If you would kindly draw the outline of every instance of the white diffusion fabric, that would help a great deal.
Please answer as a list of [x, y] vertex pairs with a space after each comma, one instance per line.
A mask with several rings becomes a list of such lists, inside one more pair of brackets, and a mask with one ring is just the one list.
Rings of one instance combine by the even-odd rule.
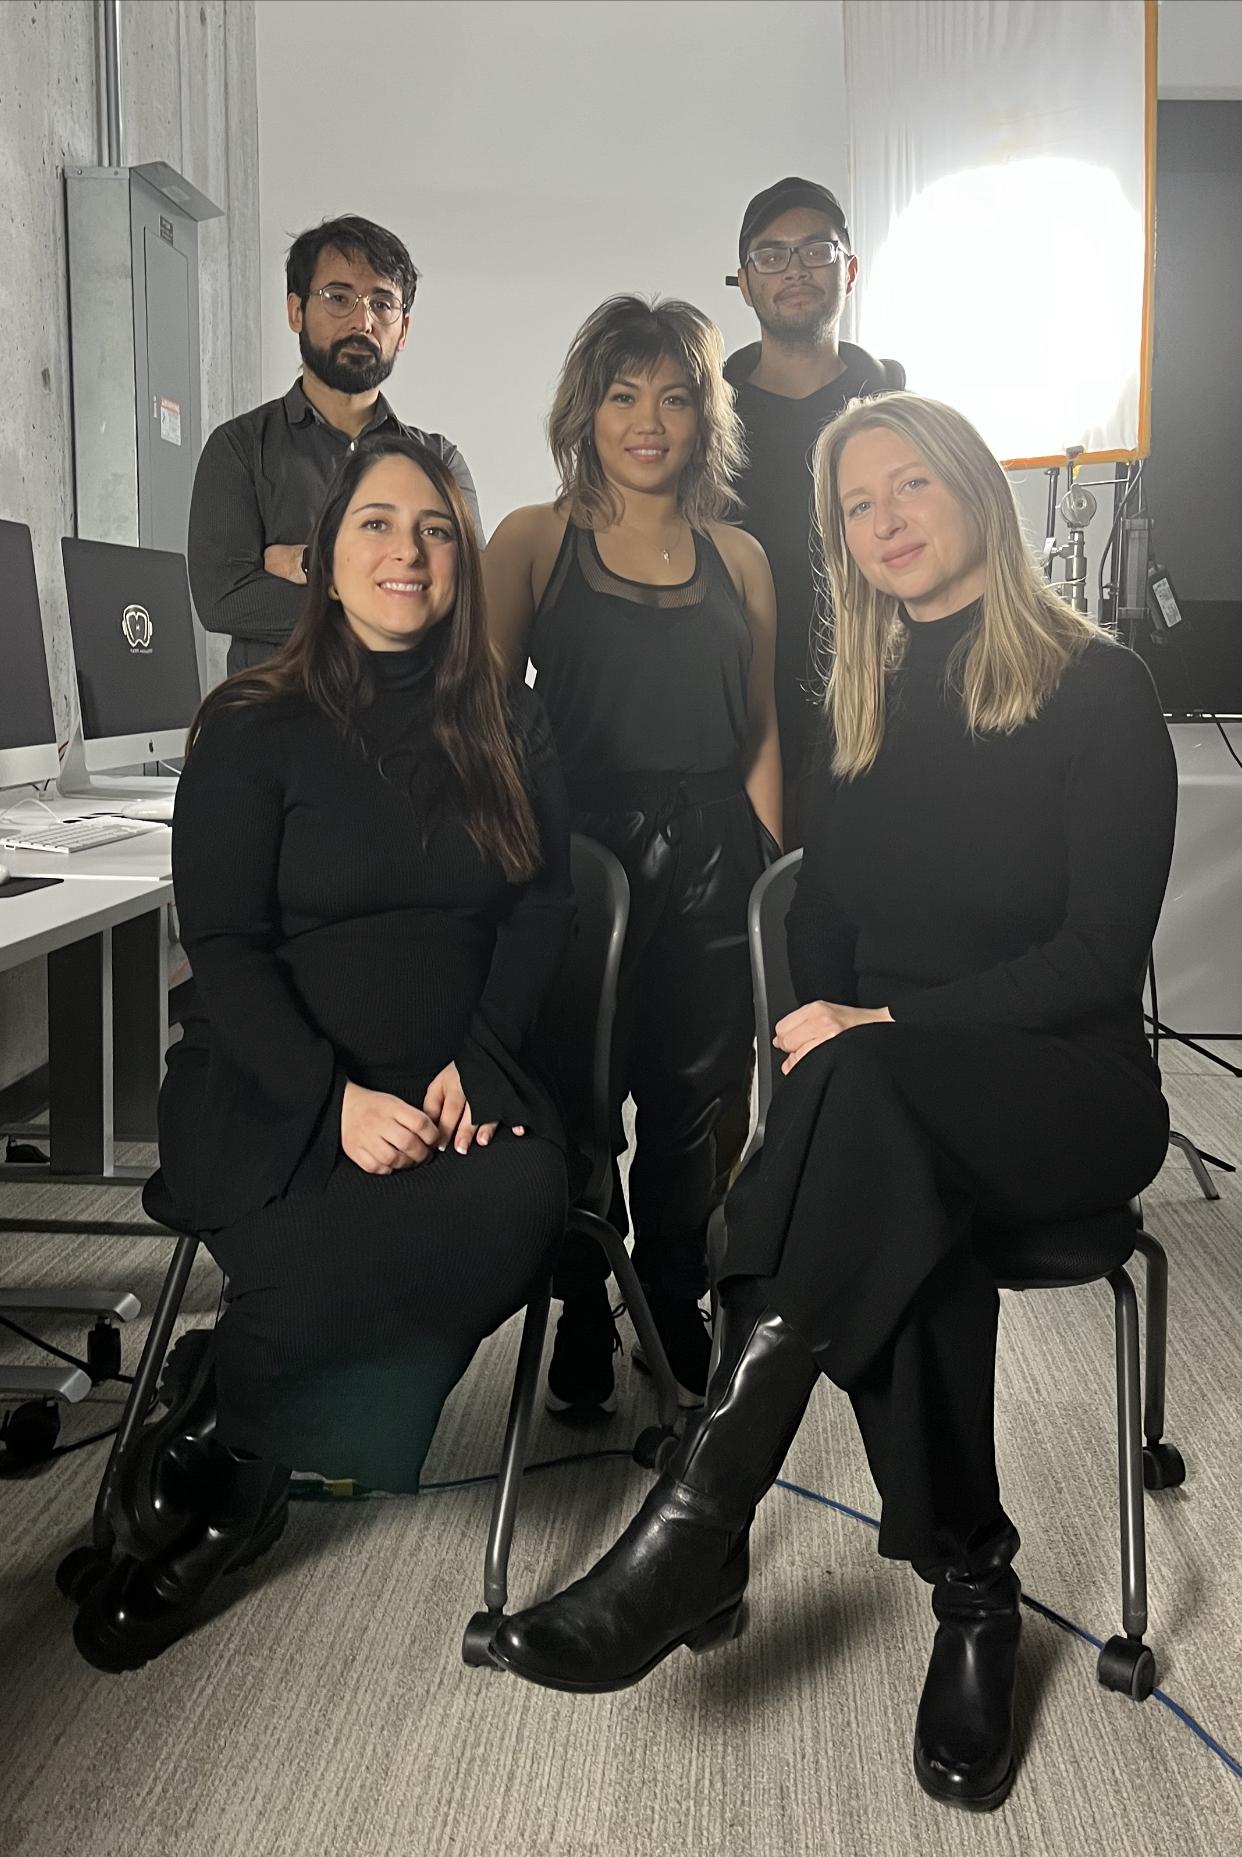
[[904, 364], [910, 389], [947, 401], [969, 415], [1001, 458], [1015, 464], [1053, 461], [1074, 443], [1096, 457], [1139, 456], [1147, 451], [1150, 161], [1154, 161], [1154, 8], [1135, 0], [844, 0], [851, 176], [851, 234], [860, 257], [855, 327], [868, 350]]

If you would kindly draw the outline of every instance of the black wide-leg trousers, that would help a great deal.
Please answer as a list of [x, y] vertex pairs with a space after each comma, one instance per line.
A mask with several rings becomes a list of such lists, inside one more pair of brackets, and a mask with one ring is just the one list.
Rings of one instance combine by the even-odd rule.
[[[694, 780], [641, 810], [575, 810], [574, 829], [611, 849], [625, 869], [630, 889], [630, 911], [620, 979], [614, 1042], [614, 1151], [625, 1152], [620, 1110], [628, 1094], [636, 1104], [636, 1143], [628, 1184], [635, 1270], [646, 1287], [670, 1295], [699, 1299], [707, 1288], [706, 1226], [720, 1198], [717, 1129], [723, 1110], [747, 1090], [754, 1032], [747, 926], [749, 894], [766, 861], [758, 823], [735, 774]], [[562, 1298], [607, 1274], [607, 1265], [594, 1243], [570, 1239], [562, 1251], [555, 1288]], [[628, 1229], [619, 1172], [615, 1176], [612, 1213], [619, 1230]]]
[[[1155, 1177], [1168, 1144], [1168, 1108], [1142, 1060], [1044, 1033], [911, 1027], [900, 1024], [856, 1027], [810, 1052], [775, 1089], [762, 1150], [726, 1200], [728, 1243], [721, 1275], [767, 1279], [772, 1305], [803, 1336], [825, 1374], [850, 1395], [882, 1503], [881, 1553], [912, 1562], [929, 1577], [1002, 1518], [993, 1436], [998, 1291], [1023, 1226], [1080, 1219], [1121, 1206]], [[1119, 1256], [1088, 1253], [1086, 1235], [1067, 1230], [1066, 1275], [1109, 1270]]]

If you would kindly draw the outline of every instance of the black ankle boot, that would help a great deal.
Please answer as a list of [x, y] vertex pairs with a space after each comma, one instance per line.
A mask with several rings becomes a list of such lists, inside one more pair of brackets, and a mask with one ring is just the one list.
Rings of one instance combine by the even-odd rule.
[[995, 1810], [1008, 1795], [1014, 1780], [1013, 1707], [1017, 1647], [1020, 1633], [1020, 1584], [1010, 1565], [1020, 1545], [1017, 1533], [1007, 1521], [979, 1550], [963, 1554], [960, 1565], [944, 1570], [934, 1583], [932, 1605], [939, 1622], [917, 1716], [914, 1750], [915, 1771], [920, 1784], [933, 1797], [977, 1811]]
[[114, 1672], [138, 1669], [161, 1653], [191, 1628], [210, 1589], [221, 1576], [249, 1566], [276, 1543], [287, 1521], [289, 1471], [212, 1446], [211, 1491], [204, 1515], [177, 1544], [146, 1563], [124, 1556], [85, 1596], [74, 1627], [75, 1644], [86, 1660], [103, 1671]]
[[737, 1633], [748, 1575], [748, 1536], [756, 1505], [775, 1480], [819, 1374], [812, 1356], [777, 1314], [765, 1305], [754, 1280], [735, 1280], [722, 1294], [722, 1347], [719, 1365], [707, 1389], [704, 1411], [624, 1533], [592, 1571], [561, 1594], [502, 1623], [493, 1645], [494, 1661], [535, 1683], [571, 1691], [607, 1691], [632, 1685], [680, 1645], [701, 1652]]
[[[709, 1371], [712, 1341], [709, 1321], [693, 1294], [674, 1295], [654, 1287], [645, 1289], [649, 1309], [678, 1389], [678, 1404], [684, 1410], [697, 1410], [703, 1404]], [[641, 1346], [636, 1346], [632, 1356], [634, 1367], [649, 1376], [650, 1370]]]
[[211, 1446], [216, 1424], [213, 1330], [194, 1330], [182, 1336], [169, 1354], [159, 1389], [166, 1414], [146, 1427], [137, 1442], [120, 1463], [108, 1503], [109, 1519], [122, 1554], [144, 1561], [172, 1546], [205, 1511], [212, 1494]]
[[548, 1371], [546, 1407], [550, 1414], [567, 1425], [585, 1427], [604, 1420], [617, 1410], [613, 1358], [622, 1346], [613, 1315], [606, 1281], [597, 1280], [565, 1294]]

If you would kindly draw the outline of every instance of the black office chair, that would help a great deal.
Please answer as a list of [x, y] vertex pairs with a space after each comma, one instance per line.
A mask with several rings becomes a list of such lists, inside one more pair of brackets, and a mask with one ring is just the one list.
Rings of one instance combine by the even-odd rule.
[[[1165, 1416], [1168, 1264], [1165, 1250], [1144, 1228], [1138, 1200], [1086, 1219], [1021, 1227], [1018, 1251], [1022, 1268], [1014, 1269], [1015, 1232], [1004, 1232], [1007, 1269], [998, 1286], [1015, 1291], [1076, 1287], [1106, 1277], [1115, 1298], [1115, 1325], [1123, 1635], [1112, 1636], [1100, 1652], [1097, 1667], [1100, 1683], [1140, 1701], [1150, 1696], [1155, 1683], [1155, 1658], [1144, 1640], [1148, 1622], [1147, 1581], [1143, 1491], [1176, 1487], [1185, 1480], [1186, 1468], [1177, 1448], [1163, 1439]], [[772, 1039], [775, 1023], [797, 1006], [786, 950], [785, 921], [793, 899], [802, 853], [795, 850], [770, 867], [756, 883], [749, 905], [749, 933], [756, 1014], [758, 1119], [744, 1158], [749, 1160], [760, 1148], [775, 1079]], [[1137, 1298], [1126, 1264], [1137, 1250], [1144, 1256], [1147, 1271], [1146, 1396], [1143, 1401]], [[722, 1209], [709, 1232], [709, 1259], [715, 1281], [723, 1254], [725, 1229]], [[1113, 1268], [1084, 1275], [1071, 1262], [1088, 1249], [1115, 1257]]]
[[[589, 1165], [589, 1175], [576, 1194], [566, 1229], [596, 1238], [607, 1256], [641, 1343], [657, 1394], [659, 1423], [642, 1432], [633, 1450], [636, 1461], [656, 1468], [676, 1438], [679, 1410], [676, 1384], [624, 1241], [607, 1218], [612, 1189], [611, 1071], [617, 984], [629, 913], [629, 886], [623, 869], [612, 853], [591, 840], [575, 835], [570, 846], [577, 913], [572, 940], [541, 1016], [535, 1043], [556, 1083], [571, 1142]], [[484, 1609], [471, 1617], [463, 1635], [462, 1656], [467, 1665], [492, 1668], [488, 1649], [506, 1611], [508, 1564], [551, 1300], [551, 1277], [527, 1306], [485, 1560]]]
[[[578, 911], [571, 942], [541, 1019], [536, 1042], [546, 1053], [563, 1101], [571, 1138], [589, 1162], [589, 1173], [572, 1206], [568, 1229], [593, 1235], [605, 1250], [645, 1350], [657, 1395], [659, 1423], [643, 1432], [634, 1448], [638, 1461], [652, 1467], [674, 1438], [679, 1409], [676, 1383], [624, 1243], [604, 1216], [610, 1196], [609, 1068], [617, 980], [628, 915], [628, 883], [614, 856], [589, 840], [574, 837], [570, 851]], [[118, 1541], [116, 1487], [142, 1447], [145, 1422], [158, 1396], [168, 1405], [180, 1396], [188, 1380], [204, 1370], [213, 1330], [189, 1330], [169, 1354], [169, 1344], [200, 1242], [194, 1234], [180, 1233], [96, 1498], [90, 1544], [73, 1549], [60, 1563], [56, 1577], [61, 1592], [78, 1602], [109, 1567], [116, 1548], [140, 1557], [154, 1545], [144, 1541], [141, 1516], [123, 1512]], [[550, 1302], [550, 1276], [527, 1307], [485, 1560], [484, 1594], [487, 1610], [470, 1621], [462, 1650], [467, 1662], [482, 1662], [507, 1599], [507, 1570]]]

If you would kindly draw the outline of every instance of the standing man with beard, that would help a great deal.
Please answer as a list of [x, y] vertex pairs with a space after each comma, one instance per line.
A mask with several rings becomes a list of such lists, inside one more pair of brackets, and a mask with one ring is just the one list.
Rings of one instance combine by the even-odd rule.
[[478, 524], [477, 502], [470, 472], [452, 441], [399, 422], [379, 390], [406, 344], [418, 274], [405, 246], [394, 234], [360, 217], [344, 215], [306, 231], [291, 245], [286, 262], [288, 323], [298, 338], [304, 370], [286, 394], [216, 428], [205, 444], [196, 473], [189, 520], [188, 567], [198, 616], [206, 629], [230, 635], [229, 674], [260, 663], [285, 644], [302, 613], [306, 580], [304, 554], [325, 493], [341, 462], [363, 437], [382, 431], [403, 434], [437, 451], [456, 479]]
[[777, 598], [776, 695], [785, 783], [785, 847], [791, 850], [802, 843], [801, 794], [816, 738], [819, 705], [814, 701], [816, 589], [811, 453], [821, 430], [853, 399], [905, 386], [904, 369], [838, 338], [839, 322], [858, 270], [841, 204], [825, 186], [790, 176], [759, 193], [746, 208], [739, 243], [738, 287], [759, 321], [762, 340], [732, 354], [725, 369], [744, 428], [748, 462], [734, 486], [744, 506], [739, 523], [761, 543], [771, 568]]

